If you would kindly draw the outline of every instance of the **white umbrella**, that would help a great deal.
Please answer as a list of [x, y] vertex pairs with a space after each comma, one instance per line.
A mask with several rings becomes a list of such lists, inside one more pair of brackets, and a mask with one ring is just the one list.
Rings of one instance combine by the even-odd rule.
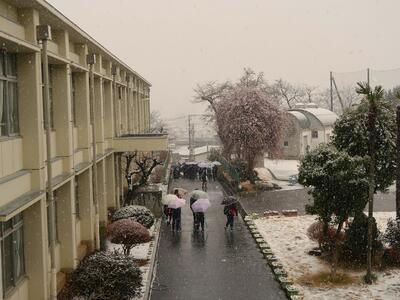
[[210, 167], [210, 163], [208, 162], [201, 162], [197, 164], [199, 168], [209, 168]]
[[211, 205], [210, 201], [207, 199], [201, 198], [203, 199], [199, 199], [194, 202], [191, 207], [192, 207], [193, 212], [197, 213], [198, 212], [202, 212], [202, 213], [206, 212], [206, 211]]
[[172, 200], [168, 203], [168, 207], [174, 209], [180, 208], [180, 207], [184, 206], [186, 201], [184, 200], [186, 199], [183, 199], [176, 197], [177, 198]]
[[168, 205], [171, 200], [174, 200], [179, 199], [176, 195], [172, 194], [169, 194], [165, 195], [162, 199], [162, 204], [167, 205]]

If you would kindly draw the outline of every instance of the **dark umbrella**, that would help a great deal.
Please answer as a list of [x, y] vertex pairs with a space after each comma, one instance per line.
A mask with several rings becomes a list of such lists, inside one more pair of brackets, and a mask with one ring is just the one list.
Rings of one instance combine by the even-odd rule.
[[237, 197], [231, 196], [227, 196], [229, 197], [225, 197], [221, 203], [221, 205], [230, 205], [235, 203], [239, 201], [235, 198]]

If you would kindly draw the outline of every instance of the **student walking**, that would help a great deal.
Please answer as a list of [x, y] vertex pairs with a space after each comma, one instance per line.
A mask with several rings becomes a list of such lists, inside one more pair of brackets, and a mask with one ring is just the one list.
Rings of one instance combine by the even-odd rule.
[[195, 214], [195, 231], [198, 231], [201, 227], [201, 231], [204, 232], [205, 214], [204, 212], [198, 212], [196, 213]]
[[237, 216], [238, 216], [238, 211], [236, 205], [237, 204], [229, 204], [231, 205], [226, 205], [224, 208], [224, 214], [226, 215], [227, 219], [226, 226], [225, 224], [225, 228], [226, 230], [229, 226], [232, 231], [233, 229], [234, 221], [234, 217]]
[[205, 192], [207, 192], [207, 170], [204, 170], [202, 173], [201, 177], [202, 185], [202, 190]]
[[[172, 221], [172, 231], [181, 231], [181, 209], [180, 207], [178, 208], [171, 209]], [[174, 194], [179, 198], [181, 198], [180, 194], [178, 189], [175, 189]]]

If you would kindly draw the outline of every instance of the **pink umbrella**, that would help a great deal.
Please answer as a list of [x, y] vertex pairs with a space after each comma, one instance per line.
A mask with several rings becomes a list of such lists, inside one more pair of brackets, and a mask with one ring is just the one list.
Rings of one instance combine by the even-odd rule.
[[192, 207], [193, 212], [198, 213], [196, 212], [200, 212], [204, 213], [211, 205], [210, 201], [208, 199], [202, 198], [203, 199], [199, 199], [194, 202], [191, 207]]
[[183, 199], [176, 197], [176, 199], [171, 199], [168, 204], [168, 207], [174, 209], [180, 208], [180, 207], [184, 206], [186, 201], [184, 200], [186, 199]]

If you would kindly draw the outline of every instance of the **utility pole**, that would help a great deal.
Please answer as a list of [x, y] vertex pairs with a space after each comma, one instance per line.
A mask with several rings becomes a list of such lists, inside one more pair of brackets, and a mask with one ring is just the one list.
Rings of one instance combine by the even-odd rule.
[[333, 111], [333, 74], [331, 70], [330, 73], [330, 110]]
[[369, 157], [370, 159], [368, 175], [369, 181], [368, 206], [368, 220], [367, 259], [367, 272], [365, 278], [366, 284], [372, 284], [372, 254], [373, 232], [373, 203], [374, 199], [375, 179], [375, 171], [376, 159], [375, 150], [376, 136], [375, 127], [377, 115], [377, 105], [375, 97], [370, 87], [370, 82], [369, 69], [367, 69], [367, 85], [370, 90], [367, 98], [369, 101], [368, 120], [369, 142]]
[[189, 114], [188, 117], [188, 126], [189, 144], [189, 161], [193, 161], [194, 159], [194, 125], [191, 121], [191, 116], [193, 116]]
[[396, 178], [396, 218], [400, 220], [400, 105], [398, 105], [396, 110], [397, 130], [397, 145], [396, 149], [397, 157]]

